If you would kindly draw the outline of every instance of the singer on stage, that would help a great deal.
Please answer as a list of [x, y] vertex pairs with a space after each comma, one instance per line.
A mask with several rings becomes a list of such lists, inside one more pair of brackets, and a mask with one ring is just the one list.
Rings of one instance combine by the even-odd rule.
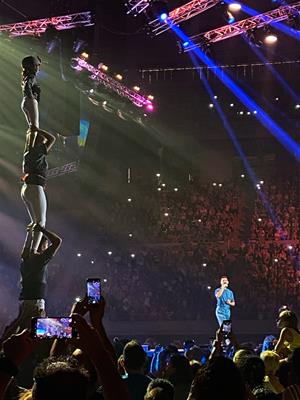
[[235, 306], [234, 294], [233, 293], [229, 288], [228, 290], [229, 282], [229, 281], [227, 276], [222, 276], [220, 282], [221, 286], [215, 290], [215, 296], [217, 301], [216, 312], [216, 316], [220, 327], [222, 325], [223, 321], [232, 319], [231, 318], [231, 307]]

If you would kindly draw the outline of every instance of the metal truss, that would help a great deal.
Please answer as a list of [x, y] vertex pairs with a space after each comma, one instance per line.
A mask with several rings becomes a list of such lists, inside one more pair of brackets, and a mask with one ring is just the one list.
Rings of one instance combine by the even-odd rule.
[[132, 102], [135, 106], [140, 107], [145, 107], [152, 104], [150, 100], [134, 91], [134, 90], [130, 89], [120, 82], [88, 63], [84, 60], [78, 57], [73, 59], [73, 60], [77, 62], [77, 67], [74, 69], [80, 70], [84, 69], [90, 72], [91, 74], [90, 78], [98, 82], [102, 85], [116, 93], [120, 96], [126, 98]]
[[49, 26], [55, 27], [58, 30], [63, 30], [70, 29], [83, 26], [91, 26], [95, 24], [92, 21], [92, 16], [90, 11], [79, 13], [42, 19], [3, 25], [0, 25], [0, 33], [7, 33], [10, 37], [25, 36], [39, 36], [44, 33]]
[[161, 34], [165, 32], [170, 29], [172, 25], [177, 25], [195, 16], [204, 12], [218, 4], [221, 0], [192, 0], [186, 4], [179, 7], [175, 9], [169, 13], [169, 23], [163, 22], [158, 18], [150, 22], [149, 24], [152, 33], [156, 36]]
[[203, 44], [213, 43], [246, 33], [254, 29], [262, 28], [262, 27], [286, 20], [290, 17], [300, 12], [300, 2], [296, 2], [296, 3], [285, 6], [280, 7], [274, 10], [231, 24], [191, 37], [191, 44], [183, 48], [183, 52], [188, 52], [196, 48], [205, 45]]
[[70, 163], [69, 163], [62, 166], [53, 168], [49, 170], [48, 171], [47, 175], [47, 179], [49, 179], [53, 178], [78, 171], [79, 163], [79, 161], [75, 161]]
[[151, 0], [128, 0], [126, 4], [126, 5], [128, 9], [127, 14], [132, 14], [135, 16], [145, 11], [149, 6], [151, 2]]

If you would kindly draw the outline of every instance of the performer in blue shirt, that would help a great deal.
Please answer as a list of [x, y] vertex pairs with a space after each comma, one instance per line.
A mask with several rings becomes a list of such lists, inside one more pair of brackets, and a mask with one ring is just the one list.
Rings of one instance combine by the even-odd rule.
[[235, 306], [234, 294], [233, 293], [229, 288], [228, 290], [229, 282], [228, 277], [226, 276], [222, 276], [220, 281], [221, 287], [217, 288], [215, 291], [215, 296], [217, 300], [216, 312], [216, 316], [220, 327], [222, 325], [223, 321], [232, 319], [231, 318], [231, 307]]

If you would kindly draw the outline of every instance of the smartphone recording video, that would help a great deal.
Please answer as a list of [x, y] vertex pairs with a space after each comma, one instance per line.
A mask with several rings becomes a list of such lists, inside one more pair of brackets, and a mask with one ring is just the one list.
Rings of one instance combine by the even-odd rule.
[[91, 304], [97, 304], [100, 302], [101, 296], [101, 282], [99, 278], [91, 278], [87, 279], [87, 293], [88, 303]]
[[223, 335], [226, 337], [230, 335], [232, 327], [232, 323], [231, 320], [225, 320], [224, 322], [223, 320], [222, 329]]
[[73, 318], [67, 317], [61, 317], [57, 318], [32, 318], [32, 325], [31, 332], [33, 337], [37, 339], [70, 339], [76, 337], [76, 335], [73, 330], [71, 324]]

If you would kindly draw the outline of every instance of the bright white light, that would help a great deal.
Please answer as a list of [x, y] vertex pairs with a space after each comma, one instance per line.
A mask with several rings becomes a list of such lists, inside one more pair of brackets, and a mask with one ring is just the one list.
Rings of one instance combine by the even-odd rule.
[[221, 182], [218, 186], [221, 187], [223, 186]]
[[205, 267], [208, 265], [205, 263], [203, 263], [202, 266]]
[[169, 213], [165, 212], [167, 213], [164, 213], [164, 216], [167, 217], [169, 216]]
[[260, 180], [260, 184], [263, 185], [264, 183], [264, 181], [262, 180]]
[[218, 99], [218, 96], [216, 95], [215, 94], [214, 99]]
[[258, 218], [257, 221], [260, 222], [263, 220], [260, 218]]
[[178, 190], [177, 186], [176, 188], [175, 186], [174, 191], [177, 192]]
[[292, 250], [293, 248], [292, 244], [291, 246], [290, 244], [288, 247], [289, 250]]
[[279, 101], [279, 97], [276, 97], [275, 100], [278, 101]]
[[198, 219], [198, 222], [201, 223], [203, 221], [200, 219]]
[[296, 104], [295, 107], [297, 109], [299, 109], [300, 108], [300, 104]]
[[244, 115], [244, 112], [242, 111], [239, 112], [240, 115]]
[[165, 187], [167, 185], [164, 183], [162, 183], [162, 187]]
[[81, 300], [81, 298], [80, 297], [76, 297], [75, 300], [76, 302], [80, 302]]
[[251, 112], [249, 111], [248, 110], [247, 115], [251, 115]]
[[230, 107], [234, 107], [234, 103], [232, 103], [231, 102]]
[[210, 290], [211, 290], [211, 286], [207, 286], [207, 289]]
[[278, 37], [274, 34], [268, 34], [264, 39], [265, 44], [271, 45], [276, 43], [278, 41]]
[[128, 236], [130, 237], [133, 237], [133, 234], [131, 233], [130, 232]]
[[77, 253], [77, 257], [81, 257], [83, 255], [81, 253]]
[[160, 177], [162, 175], [160, 173], [156, 173], [156, 177]]
[[107, 279], [105, 277], [103, 280], [104, 283], [107, 283]]
[[93, 88], [89, 90], [89, 93], [92, 94], [94, 93], [94, 89]]
[[157, 191], [161, 191], [162, 190], [159, 186], [157, 189]]
[[236, 2], [232, 2], [228, 7], [229, 11], [233, 12], [237, 12], [241, 10], [242, 7], [240, 3]]
[[91, 260], [91, 264], [94, 264], [96, 262], [93, 260]]
[[132, 202], [132, 199], [130, 198], [127, 199], [128, 202]]
[[135, 258], [135, 254], [133, 253], [129, 256], [131, 256], [131, 258]]
[[245, 178], [245, 175], [243, 174], [241, 174], [241, 178]]
[[108, 251], [107, 253], [109, 256], [112, 255], [112, 251]]
[[211, 109], [214, 108], [214, 104], [212, 103], [210, 103], [209, 105], [209, 109], [210, 107]]
[[274, 262], [277, 263], [278, 261], [277, 257], [276, 259], [275, 257]]
[[254, 114], [256, 115], [257, 114], [257, 110], [254, 110], [253, 113]]

